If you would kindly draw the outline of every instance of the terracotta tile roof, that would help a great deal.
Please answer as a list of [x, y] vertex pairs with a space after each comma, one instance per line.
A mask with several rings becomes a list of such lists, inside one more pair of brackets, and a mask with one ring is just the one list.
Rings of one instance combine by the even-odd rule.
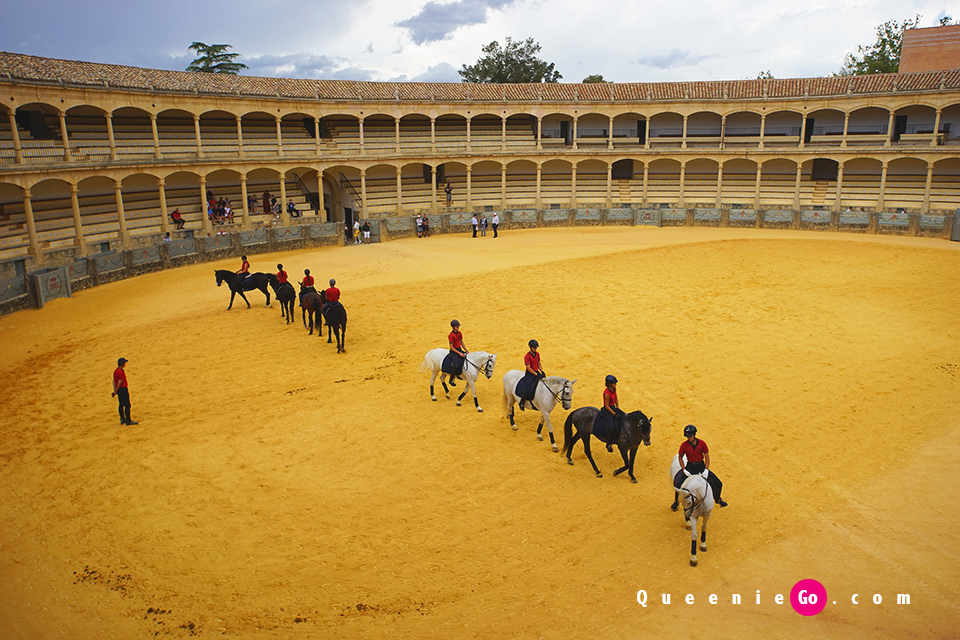
[[841, 96], [851, 94], [898, 93], [960, 89], [960, 70], [919, 73], [795, 79], [593, 84], [519, 84], [403, 83], [251, 77], [159, 70], [47, 58], [0, 51], [0, 80], [48, 84], [120, 88], [138, 90], [249, 96], [274, 96], [283, 98], [336, 101], [405, 102], [576, 102], [601, 103], [613, 100], [624, 102], [696, 100], [730, 100], [776, 98]]

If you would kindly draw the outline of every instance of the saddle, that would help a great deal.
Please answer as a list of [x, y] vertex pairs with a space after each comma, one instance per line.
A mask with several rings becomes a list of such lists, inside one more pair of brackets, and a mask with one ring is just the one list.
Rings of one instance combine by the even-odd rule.
[[[540, 378], [535, 378], [532, 384], [529, 383], [526, 376], [524, 376], [517, 383], [514, 393], [517, 398], [525, 398], [534, 395], [536, 386], [540, 382]], [[533, 407], [533, 401], [531, 400], [526, 401]]]
[[449, 353], [444, 358], [441, 365], [441, 372], [452, 375], [461, 375], [465, 364], [465, 358]]
[[620, 422], [622, 428], [623, 413], [613, 416], [609, 416], [611, 415], [602, 408], [595, 418], [593, 425], [591, 434], [597, 438], [604, 442], [609, 443], [611, 435], [611, 429], [615, 428], [617, 422]]

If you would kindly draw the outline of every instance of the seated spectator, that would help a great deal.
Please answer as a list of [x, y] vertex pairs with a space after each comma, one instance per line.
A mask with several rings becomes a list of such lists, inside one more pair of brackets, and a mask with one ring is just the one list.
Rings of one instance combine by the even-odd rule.
[[229, 198], [227, 198], [224, 207], [224, 216], [225, 220], [231, 223], [235, 222], [234, 221], [234, 217], [231, 203]]
[[292, 199], [287, 203], [287, 210], [288, 214], [292, 217], [299, 217], [300, 213], [296, 207], [296, 206]]
[[172, 242], [172, 240], [170, 232], [166, 232], [164, 239], [163, 237], [163, 242]]
[[251, 215], [256, 214], [257, 212], [257, 200], [256, 196], [251, 194], [247, 199], [248, 209]]
[[177, 230], [183, 230], [185, 223], [180, 213], [178, 208], [171, 213], [171, 218], [175, 225]]

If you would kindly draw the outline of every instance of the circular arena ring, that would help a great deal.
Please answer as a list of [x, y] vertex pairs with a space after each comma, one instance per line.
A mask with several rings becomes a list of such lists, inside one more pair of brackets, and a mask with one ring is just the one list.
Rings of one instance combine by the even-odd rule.
[[[590, 227], [516, 231], [474, 239], [465, 234], [253, 256], [252, 271], [271, 271], [279, 261], [294, 278], [309, 267], [319, 284], [336, 277], [349, 318], [344, 355], [297, 323], [288, 326], [257, 292], [227, 312], [228, 291], [215, 287], [214, 268], [237, 269], [235, 259], [154, 273], [79, 292], [75, 297], [0, 318], [0, 370], [4, 377], [0, 480], [0, 634], [3, 638], [205, 636], [244, 638], [612, 638], [667, 637], [692, 624], [718, 637], [945, 637], [957, 631], [956, 511], [960, 474], [929, 467], [960, 455], [960, 245], [933, 239], [748, 229]], [[600, 404], [604, 375], [616, 375], [621, 407], [654, 416], [652, 444], [636, 453], [637, 484], [611, 474], [621, 459], [595, 442], [592, 451], [605, 477], [597, 479], [579, 445], [570, 465], [535, 436], [538, 412], [517, 412], [517, 432], [501, 414], [501, 377], [520, 368], [530, 338], [537, 338], [546, 374], [577, 378], [572, 407]], [[668, 468], [688, 422], [698, 425], [731, 506], [713, 511], [708, 549], [689, 567], [690, 536], [671, 508]], [[494, 374], [476, 385], [483, 412], [441, 397], [432, 403], [421, 362], [427, 350], [445, 346], [450, 318], [459, 318], [468, 348], [498, 354]], [[118, 357], [126, 357], [135, 426], [119, 426], [109, 378]], [[791, 588], [803, 578], [821, 582], [829, 601], [814, 619], [798, 615], [790, 605]], [[551, 415], [560, 444], [566, 413], [560, 406]]]

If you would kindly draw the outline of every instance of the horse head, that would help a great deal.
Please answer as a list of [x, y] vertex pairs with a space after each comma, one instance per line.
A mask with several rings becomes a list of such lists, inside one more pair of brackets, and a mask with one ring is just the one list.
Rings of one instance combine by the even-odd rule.
[[216, 282], [218, 287], [221, 286], [225, 278], [223, 272], [219, 270], [215, 270]]
[[628, 416], [637, 426], [639, 434], [645, 446], [650, 446], [651, 442], [650, 438], [652, 429], [652, 417], [648, 418], [643, 412], [639, 411], [629, 413]]
[[572, 381], [566, 380], [563, 381], [563, 386], [561, 392], [561, 401], [564, 410], [570, 410], [572, 401], [572, 392], [573, 384], [577, 381], [576, 379]]
[[[679, 493], [685, 516], [690, 517], [697, 511], [701, 510], [705, 503], [707, 495], [708, 484], [705, 478], [699, 474], [694, 474], [685, 480], [678, 492]], [[698, 511], [697, 518], [701, 515]]]
[[488, 379], [492, 378], [493, 372], [495, 365], [497, 354], [488, 355], [486, 362], [483, 369], [485, 377]]

